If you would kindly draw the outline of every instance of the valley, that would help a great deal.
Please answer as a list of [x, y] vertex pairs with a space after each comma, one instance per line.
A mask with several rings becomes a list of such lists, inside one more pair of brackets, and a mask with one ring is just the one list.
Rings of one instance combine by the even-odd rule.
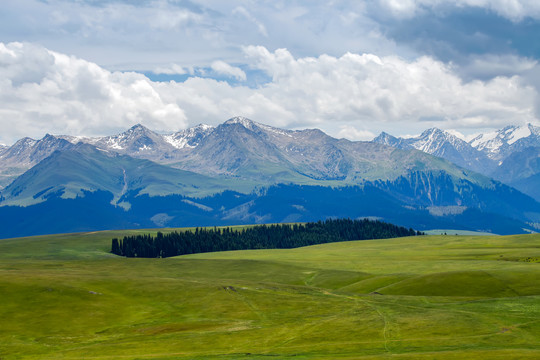
[[0, 240], [0, 315], [3, 320], [0, 329], [0, 358], [5, 359], [261, 359], [384, 359], [390, 356], [400, 359], [519, 359], [540, 357], [540, 281], [538, 235], [490, 236], [429, 236], [336, 243], [294, 249], [235, 251], [189, 255], [164, 259], [123, 258], [110, 254], [110, 239], [121, 235], [147, 233], [148, 229], [56, 235]]
[[0, 360], [507, 360], [540, 359], [540, 41], [540, 0], [510, 0], [211, 1], [203, 0], [7, 0], [0, 14]]

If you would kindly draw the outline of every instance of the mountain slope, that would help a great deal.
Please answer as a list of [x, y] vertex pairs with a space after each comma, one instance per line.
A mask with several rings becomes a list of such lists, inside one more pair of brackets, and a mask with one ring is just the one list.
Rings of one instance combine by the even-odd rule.
[[497, 179], [508, 184], [540, 201], [540, 147], [530, 147], [515, 152], [508, 156], [492, 174], [493, 178]]
[[96, 138], [86, 141], [98, 148], [116, 152], [120, 154], [128, 155], [132, 157], [150, 160], [164, 163], [168, 162], [175, 152], [176, 148], [165, 140], [164, 136], [156, 133], [152, 131], [140, 124], [137, 124], [121, 134], [100, 138]]
[[417, 137], [409, 138], [397, 138], [383, 132], [372, 141], [403, 149], [414, 148], [443, 158], [463, 167], [493, 178], [516, 188], [534, 198], [540, 200], [537, 180], [540, 176], [540, 171], [534, 164], [537, 158], [540, 147], [540, 128], [529, 124], [525, 127], [509, 126], [494, 132], [479, 135], [468, 143], [447, 132], [436, 129], [427, 130]]
[[342, 139], [338, 140], [316, 129], [296, 131], [284, 130], [257, 123], [248, 119], [239, 117], [230, 119], [217, 127], [202, 139], [199, 145], [179, 154], [179, 161], [171, 166], [203, 174], [211, 174], [243, 179], [253, 179], [265, 184], [290, 182], [300, 184], [355, 185], [367, 180], [394, 179], [407, 172], [416, 170], [443, 171], [451, 173], [458, 178], [470, 176], [448, 162], [415, 150], [398, 150], [389, 146], [367, 142], [354, 142]]
[[146, 160], [138, 159], [99, 150], [89, 144], [77, 144], [63, 151], [57, 151], [19, 177], [2, 191], [2, 206], [11, 205], [27, 206], [45, 201], [50, 197], [75, 198], [82, 195], [86, 192], [103, 191], [113, 194], [113, 204], [121, 203], [123, 195], [130, 191], [135, 191], [135, 195], [148, 194], [155, 196], [178, 193], [190, 196], [205, 196], [231, 188], [240, 188], [242, 184], [230, 184], [198, 174], [168, 167]]
[[59, 150], [63, 150], [71, 147], [71, 143], [63, 139], [58, 138], [48, 134], [40, 140], [35, 140], [27, 137], [20, 140], [10, 147], [4, 149], [0, 153], [0, 189], [4, 187], [27, 170], [49, 156], [55, 151]]
[[473, 147], [467, 142], [448, 132], [436, 128], [432, 128], [425, 131], [420, 136], [409, 138], [397, 138], [383, 132], [372, 141], [402, 149], [409, 149], [413, 148], [447, 160], [459, 166], [478, 172], [485, 174], [490, 173], [496, 166], [495, 162], [489, 158], [483, 153]]
[[[467, 182], [461, 183], [456, 191], [453, 180], [423, 173], [393, 181], [368, 182], [361, 186], [341, 187], [294, 185], [275, 185], [260, 191], [245, 194], [227, 191], [201, 198], [192, 198], [180, 195], [151, 196], [134, 191], [127, 192], [122, 198], [122, 206], [117, 206], [112, 193], [100, 190], [92, 192], [82, 191], [81, 196], [71, 199], [63, 199], [59, 193], [50, 194], [46, 201], [30, 206], [0, 206], [0, 238], [51, 233], [134, 228], [231, 225], [261, 223], [301, 222], [340, 217], [379, 219], [420, 230], [433, 229], [448, 229], [479, 230], [499, 234], [523, 233], [527, 229], [533, 229], [528, 223], [533, 215], [538, 219], [540, 212], [538, 203], [510, 188], [496, 189], [485, 189]], [[456, 199], [464, 200], [460, 195], [460, 190], [464, 190], [465, 200], [459, 207], [454, 204]], [[431, 182], [431, 188], [423, 185]]]
[[[44, 200], [46, 195], [61, 189], [64, 197], [74, 197], [82, 190], [90, 191], [101, 190], [111, 192], [117, 200], [122, 193], [133, 189], [134, 184], [124, 179], [144, 176], [142, 187], [151, 194], [176, 194], [191, 195], [213, 191], [208, 175], [220, 177], [219, 183], [222, 189], [233, 189], [245, 192], [257, 185], [262, 187], [280, 183], [333, 186], [359, 185], [366, 181], [379, 180], [392, 180], [411, 172], [444, 172], [458, 179], [464, 179], [476, 183], [489, 184], [489, 180], [476, 174], [468, 173], [446, 161], [416, 150], [400, 150], [384, 145], [367, 142], [354, 142], [332, 138], [319, 130], [311, 129], [300, 131], [283, 130], [257, 123], [245, 118], [233, 118], [215, 128], [202, 126], [187, 133], [193, 141], [189, 146], [174, 150], [177, 162], [169, 164], [177, 169], [151, 162], [137, 162], [133, 157], [145, 157], [171, 160], [171, 146], [158, 135], [138, 124], [122, 134], [97, 140], [91, 145], [81, 142], [74, 145], [63, 139], [49, 136], [38, 142], [28, 139], [19, 143], [30, 142], [32, 149], [40, 148], [35, 144], [65, 144], [65, 149], [45, 160], [3, 191], [4, 203], [24, 205]], [[173, 177], [180, 176], [181, 170], [200, 175], [198, 190], [194, 191], [195, 179], [190, 186], [179, 185]], [[16, 148], [12, 147], [8, 152], [15, 152]], [[119, 152], [130, 154], [122, 157]], [[56, 147], [49, 146], [50, 151]]]
[[209, 125], [201, 124], [197, 125], [197, 126], [183, 130], [177, 132], [172, 134], [163, 136], [166, 142], [167, 142], [177, 149], [189, 148], [193, 148], [199, 145], [203, 138], [205, 137], [213, 131], [214, 127]]
[[525, 126], [508, 126], [500, 130], [480, 135], [470, 141], [471, 146], [484, 153], [490, 158], [497, 161], [502, 161], [513, 153], [529, 147], [540, 147], [540, 127], [533, 126], [531, 123]]
[[184, 149], [188, 150], [197, 146], [204, 137], [213, 131], [214, 127], [207, 125], [201, 124], [194, 127], [179, 131], [175, 133], [163, 135], [152, 131], [140, 124], [136, 124], [126, 131], [117, 135], [89, 138], [91, 137], [76, 137], [63, 135], [58, 136], [74, 144], [81, 143], [89, 144], [101, 149], [138, 158], [150, 160], [157, 162], [166, 164], [175, 161], [178, 152]]
[[[162, 136], [138, 125], [118, 136], [94, 141], [94, 145], [82, 143], [68, 144], [65, 148], [54, 152], [15, 180], [1, 192], [0, 211], [6, 236], [41, 231], [25, 222], [23, 227], [16, 219], [22, 216], [39, 217], [41, 226], [48, 231], [97, 230], [107, 227], [189, 226], [240, 224], [259, 222], [309, 221], [333, 217], [372, 217], [419, 229], [450, 228], [506, 233], [529, 231], [540, 221], [540, 204], [515, 190], [474, 172], [459, 167], [446, 160], [413, 148], [404, 150], [373, 142], [358, 142], [332, 138], [319, 130], [311, 129], [299, 131], [282, 130], [254, 122], [245, 118], [233, 118], [214, 128], [203, 126], [178, 135], [176, 148]], [[434, 143], [438, 131], [425, 132], [424, 149], [444, 149]], [[161, 163], [122, 154], [158, 159]], [[88, 221], [78, 210], [91, 212]], [[54, 221], [59, 215], [64, 220], [62, 225]], [[103, 220], [101, 214], [110, 214], [109, 218]]]

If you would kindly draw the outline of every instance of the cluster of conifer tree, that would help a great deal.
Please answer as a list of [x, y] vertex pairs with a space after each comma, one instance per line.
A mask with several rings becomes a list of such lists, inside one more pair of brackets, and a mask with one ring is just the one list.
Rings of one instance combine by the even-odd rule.
[[334, 242], [356, 240], [377, 239], [419, 235], [423, 234], [412, 229], [408, 229], [384, 222], [371, 220], [332, 219], [330, 220], [299, 224], [260, 225], [238, 229], [230, 228], [197, 228], [193, 231], [175, 232], [164, 234], [159, 231], [155, 237], [150, 234], [130, 236], [126, 236], [121, 240], [116, 238], [112, 239], [112, 253], [121, 256], [132, 257], [161, 258], [187, 254], [233, 250], [259, 249], [292, 248]]

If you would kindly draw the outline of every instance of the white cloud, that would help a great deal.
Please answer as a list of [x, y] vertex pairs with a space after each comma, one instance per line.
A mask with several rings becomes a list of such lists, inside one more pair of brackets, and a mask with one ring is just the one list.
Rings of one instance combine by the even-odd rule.
[[259, 33], [268, 38], [268, 34], [265, 26], [249, 12], [246, 8], [242, 6], [237, 6], [239, 7], [234, 8], [232, 12], [235, 15], [240, 15], [249, 21], [256, 25], [257, 29]]
[[372, 132], [367, 130], [359, 130], [353, 126], [347, 125], [343, 125], [337, 134], [337, 138], [344, 138], [349, 140], [358, 141], [358, 140], [369, 141], [373, 139], [376, 135]]
[[245, 81], [246, 79], [246, 75], [244, 71], [237, 67], [234, 67], [230, 65], [223, 61], [217, 60], [219, 61], [214, 61], [211, 65], [211, 69], [215, 72], [220, 75], [223, 75], [234, 78], [238, 80]]
[[520, 119], [533, 120], [535, 89], [522, 85], [519, 77], [498, 77], [488, 82], [476, 81], [465, 83], [455, 74], [450, 66], [429, 57], [422, 57], [410, 62], [394, 56], [380, 57], [369, 54], [360, 55], [348, 53], [338, 58], [326, 55], [315, 58], [305, 58], [295, 59], [287, 50], [281, 49], [271, 52], [261, 47], [247, 47], [246, 52], [255, 62], [258, 68], [264, 69], [274, 79], [260, 91], [287, 108], [296, 108], [312, 121], [352, 122], [356, 121], [381, 122], [414, 122], [421, 118], [432, 124], [451, 122], [457, 126], [481, 126], [486, 123], [516, 121]]
[[187, 73], [187, 71], [181, 66], [177, 64], [172, 63], [167, 66], [159, 66], [157, 67], [152, 71], [156, 74], [177, 75], [183, 75]]
[[487, 79], [499, 76], [503, 76], [522, 75], [532, 70], [539, 65], [537, 60], [525, 58], [510, 54], [500, 55], [486, 54], [484, 55], [477, 55], [471, 56], [469, 62], [468, 62], [460, 67], [459, 71], [464, 77], [471, 78], [482, 78]]
[[456, 7], [478, 7], [487, 9], [492, 11], [503, 17], [507, 18], [513, 21], [520, 21], [527, 17], [538, 19], [540, 18], [540, 2], [536, 0], [378, 0], [382, 5], [389, 10], [396, 16], [412, 17], [424, 9], [429, 8], [436, 8], [453, 6]]
[[126, 0], [103, 1], [77, 0], [19, 0], [3, 2], [0, 14], [0, 43], [16, 40], [42, 44], [49, 49], [68, 54], [72, 54], [110, 69], [122, 69], [148, 71], [156, 68], [156, 64], [180, 63], [184, 67], [199, 67], [219, 58], [233, 64], [242, 61], [241, 45], [260, 44], [268, 48], [287, 47], [302, 56], [324, 53], [338, 55], [350, 49], [360, 49], [364, 51], [389, 53], [395, 51], [397, 45], [391, 40], [385, 39], [376, 22], [367, 16], [364, 2], [320, 1], [246, 1], [242, 0], [220, 1], [194, 0], [190, 1], [160, 0], [130, 1]]
[[414, 16], [418, 9], [420, 4], [417, 3], [420, 1], [414, 0], [380, 0], [381, 4], [388, 9], [395, 15], [399, 16], [410, 17]]
[[[240, 115], [274, 126], [292, 128], [318, 127], [334, 136], [356, 139], [367, 139], [382, 130], [396, 134], [419, 132], [433, 126], [469, 133], [476, 129], [501, 127], [510, 123], [521, 124], [528, 122], [538, 123], [535, 114], [535, 103], [538, 99], [538, 91], [520, 76], [496, 77], [488, 81], [462, 81], [452, 66], [428, 57], [421, 57], [410, 61], [398, 57], [347, 53], [340, 57], [328, 56], [296, 58], [286, 49], [271, 51], [258, 45], [244, 48], [249, 68], [267, 73], [272, 80], [261, 87], [232, 86], [226, 82], [207, 78], [192, 77], [183, 82], [153, 82], [141, 74], [129, 72], [110, 72], [93, 63], [28, 44], [11, 43], [0, 45], [0, 142], [11, 143], [23, 136], [42, 137], [46, 132], [58, 134], [87, 135], [110, 134], [140, 122], [155, 130], [175, 130], [200, 123], [218, 124], [231, 116]], [[243, 79], [246, 74], [225, 63], [215, 63], [215, 70]]]
[[[418, 45], [416, 36], [395, 36], [397, 21], [386, 18], [388, 13], [398, 16], [413, 17], [426, 11], [442, 9], [439, 13], [441, 23], [454, 19], [444, 15], [455, 14], [460, 7], [479, 7], [491, 10], [515, 21], [530, 17], [540, 20], [540, 0], [417, 0], [335, 1], [246, 1], [242, 0], [220, 1], [196, 0], [189, 1], [167, 0], [130, 1], [126, 0], [103, 1], [83, 0], [19, 0], [3, 2], [0, 14], [0, 41], [18, 40], [39, 43], [58, 52], [74, 55], [99, 64], [104, 68], [162, 72], [166, 74], [180, 74], [181, 69], [166, 64], [181, 64], [184, 70], [206, 66], [218, 58], [236, 65], [243, 60], [240, 48], [248, 44], [260, 44], [271, 50], [286, 46], [296, 57], [317, 56], [322, 53], [339, 56], [347, 51], [373, 53], [381, 55], [395, 54], [410, 59], [417, 58], [422, 51], [437, 49], [434, 53], [441, 54], [446, 47], [454, 47], [449, 53], [455, 59], [462, 57], [464, 50], [453, 45], [452, 41], [462, 41], [458, 34], [450, 33], [448, 39], [436, 32], [425, 36], [435, 42], [436, 46], [429, 43], [424, 47]], [[515, 43], [502, 45], [500, 49], [513, 48], [519, 52], [523, 42], [513, 39]], [[496, 30], [484, 29], [486, 38], [496, 35]], [[518, 35], [525, 39], [528, 34]]]
[[23, 136], [41, 137], [46, 133], [90, 134], [111, 133], [140, 122], [157, 129], [169, 128], [174, 122], [179, 129], [187, 124], [184, 112], [174, 103], [165, 103], [160, 95], [154, 88], [154, 84], [143, 75], [132, 73], [109, 72], [95, 64], [79, 59], [50, 51], [34, 45], [14, 43], [0, 45], [0, 99], [0, 123], [2, 132], [0, 141], [10, 143]]

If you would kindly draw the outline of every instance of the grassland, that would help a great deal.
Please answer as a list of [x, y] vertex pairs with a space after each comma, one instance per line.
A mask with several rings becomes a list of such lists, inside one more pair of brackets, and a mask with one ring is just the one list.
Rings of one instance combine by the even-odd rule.
[[330, 244], [287, 250], [242, 251], [201, 254], [165, 259], [128, 259], [109, 255], [110, 239], [126, 232], [99, 232], [0, 240], [0, 359], [270, 359], [540, 359], [540, 235], [498, 236], [433, 236]]

